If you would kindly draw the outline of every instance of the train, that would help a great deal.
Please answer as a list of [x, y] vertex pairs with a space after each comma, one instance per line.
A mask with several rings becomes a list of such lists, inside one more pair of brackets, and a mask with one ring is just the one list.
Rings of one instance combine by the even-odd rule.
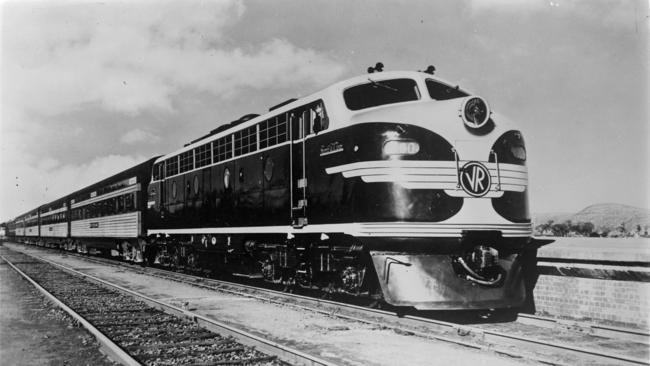
[[528, 202], [527, 154], [523, 136], [517, 125], [493, 110], [485, 99], [441, 78], [430, 67], [423, 71], [384, 71], [382, 67], [334, 84], [310, 95], [276, 104], [263, 114], [249, 114], [227, 123], [167, 154], [156, 157], [19, 216], [6, 224], [7, 237], [21, 242], [119, 258], [145, 265], [180, 268], [215, 276], [224, 274], [284, 285], [288, 292], [303, 288], [375, 299], [378, 303], [421, 310], [498, 309], [520, 307], [526, 296], [521, 260], [533, 241]]

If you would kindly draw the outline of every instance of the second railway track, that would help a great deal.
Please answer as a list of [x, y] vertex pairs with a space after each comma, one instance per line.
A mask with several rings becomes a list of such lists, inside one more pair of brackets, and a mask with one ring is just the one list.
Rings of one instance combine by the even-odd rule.
[[622, 330], [617, 334], [615, 328], [605, 328], [600, 334], [595, 327], [586, 328], [584, 324], [553, 321], [549, 319], [531, 316], [522, 316], [519, 322], [503, 324], [480, 324], [470, 325], [447, 322], [411, 315], [397, 317], [394, 312], [368, 308], [265, 289], [152, 268], [138, 268], [131, 265], [99, 258], [82, 257], [84, 259], [112, 266], [117, 266], [145, 274], [204, 288], [283, 304], [351, 321], [384, 327], [415, 336], [449, 342], [532, 361], [558, 365], [595, 364], [648, 365], [648, 334], [643, 332], [631, 334]]
[[97, 338], [105, 352], [114, 360], [126, 365], [205, 365], [334, 365], [331, 363], [233, 328], [209, 319], [200, 319], [195, 316], [182, 316], [185, 311], [159, 302], [118, 286], [59, 265], [21, 253], [1, 249], [0, 258], [8, 264], [87, 329]]

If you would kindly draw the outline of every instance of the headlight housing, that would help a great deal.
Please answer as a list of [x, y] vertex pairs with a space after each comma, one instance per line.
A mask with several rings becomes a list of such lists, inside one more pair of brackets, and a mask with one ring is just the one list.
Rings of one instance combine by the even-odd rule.
[[517, 159], [522, 161], [526, 161], [526, 150], [524, 146], [516, 145], [515, 146], [511, 146], [510, 151], [512, 153], [513, 157]]
[[489, 119], [491, 112], [488, 103], [482, 97], [476, 96], [472, 96], [463, 99], [459, 112], [460, 112], [460, 116], [466, 126], [473, 129], [478, 129], [484, 126]]
[[[510, 130], [501, 135], [495, 142], [492, 147], [492, 151], [498, 158], [498, 163], [504, 163], [520, 165], [525, 165], [527, 157], [526, 146], [521, 132], [516, 130]], [[490, 161], [493, 162], [495, 161], [493, 156], [490, 156]]]
[[384, 143], [383, 148], [383, 153], [390, 156], [401, 155], [414, 155], [418, 153], [420, 149], [419, 143], [413, 140], [389, 140]]

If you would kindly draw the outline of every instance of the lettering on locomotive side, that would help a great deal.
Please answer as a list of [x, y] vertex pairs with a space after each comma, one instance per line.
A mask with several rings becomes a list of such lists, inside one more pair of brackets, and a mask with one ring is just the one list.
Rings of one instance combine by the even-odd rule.
[[333, 154], [344, 151], [344, 147], [343, 146], [340, 142], [336, 141], [332, 142], [327, 145], [321, 145], [320, 148], [320, 156], [330, 155]]

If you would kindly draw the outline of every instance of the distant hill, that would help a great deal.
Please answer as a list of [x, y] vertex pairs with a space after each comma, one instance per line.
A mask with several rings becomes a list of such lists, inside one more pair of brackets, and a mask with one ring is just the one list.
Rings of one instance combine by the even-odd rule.
[[650, 226], [650, 210], [616, 203], [602, 203], [589, 206], [578, 212], [573, 214], [569, 213], [543, 213], [534, 215], [533, 220], [535, 226], [552, 220], [556, 223], [562, 223], [568, 220], [575, 222], [590, 222], [594, 224], [597, 229], [606, 229], [610, 230], [618, 228], [623, 223], [627, 230], [634, 229], [637, 225], [641, 225], [641, 227]]

